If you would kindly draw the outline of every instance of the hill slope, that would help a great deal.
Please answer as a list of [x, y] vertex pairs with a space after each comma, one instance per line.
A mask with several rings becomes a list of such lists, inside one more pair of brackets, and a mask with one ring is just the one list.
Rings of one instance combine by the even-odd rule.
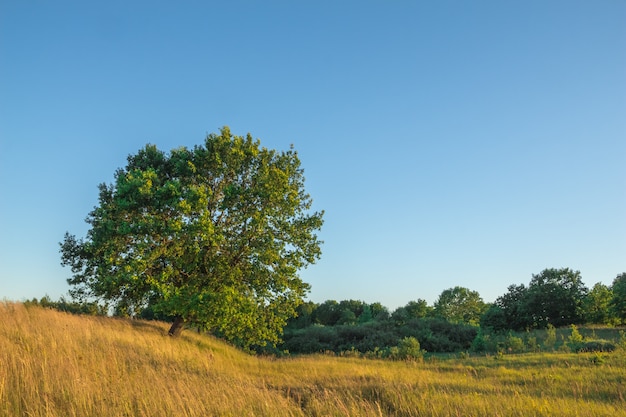
[[418, 363], [388, 362], [319, 356], [285, 359], [272, 359], [249, 356], [213, 338], [187, 331], [179, 338], [166, 337], [168, 325], [162, 323], [79, 316], [12, 303], [0, 303], [0, 416], [281, 416], [482, 415], [624, 416], [626, 407], [626, 358], [622, 352], [602, 356], [566, 354], [508, 356], [501, 358], [475, 358]]

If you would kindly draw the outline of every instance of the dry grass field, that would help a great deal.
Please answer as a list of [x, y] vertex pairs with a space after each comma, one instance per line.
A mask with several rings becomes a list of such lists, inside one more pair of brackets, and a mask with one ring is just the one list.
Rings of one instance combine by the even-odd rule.
[[321, 355], [281, 359], [250, 356], [210, 337], [189, 331], [174, 339], [166, 336], [168, 325], [162, 323], [70, 315], [56, 311], [5, 302], [0, 305], [0, 416], [95, 416], [442, 416], [626, 416], [626, 354], [622, 351], [605, 354], [552, 353], [456, 358], [428, 358], [421, 362], [397, 362], [335, 357]]

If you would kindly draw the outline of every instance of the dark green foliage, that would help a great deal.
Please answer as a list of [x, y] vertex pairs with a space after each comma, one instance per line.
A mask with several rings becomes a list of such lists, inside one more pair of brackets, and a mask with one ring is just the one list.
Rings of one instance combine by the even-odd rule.
[[417, 301], [411, 301], [404, 306], [397, 309], [392, 313], [391, 318], [397, 325], [401, 325], [413, 319], [424, 318], [433, 315], [433, 308], [427, 305], [426, 301], [422, 299], [418, 299]]
[[[582, 320], [585, 305], [586, 289], [581, 283], [579, 273], [567, 269], [557, 270], [549, 269], [534, 277], [530, 285], [510, 285], [507, 293], [497, 299], [494, 304], [484, 305], [479, 327], [458, 322], [458, 317], [452, 321], [441, 317], [442, 306], [440, 297], [439, 311], [427, 305], [424, 300], [413, 301], [389, 314], [379, 303], [369, 304], [353, 300], [339, 301], [330, 300], [318, 305], [309, 304], [303, 311], [303, 316], [290, 321], [286, 331], [284, 348], [295, 354], [329, 351], [344, 355], [363, 354], [367, 357], [384, 358], [398, 357], [400, 340], [413, 337], [426, 352], [473, 352], [514, 353], [561, 350], [583, 351], [588, 350], [610, 351], [618, 342], [605, 342], [600, 339], [614, 339], [617, 330], [604, 327], [580, 329], [582, 335], [572, 334], [572, 330], [554, 328], [553, 321]], [[317, 326], [302, 327], [303, 323], [309, 323], [308, 316]], [[462, 292], [461, 287], [446, 292], [452, 295]], [[551, 295], [552, 299], [537, 295], [542, 290]], [[589, 294], [599, 293], [601, 289], [597, 284]], [[540, 316], [544, 318], [545, 327], [538, 326]], [[443, 299], [464, 300], [464, 297], [443, 297]], [[605, 300], [607, 295], [602, 292], [600, 299]], [[579, 316], [567, 315], [574, 310]], [[538, 311], [531, 310], [532, 305], [537, 307]]]
[[339, 338], [338, 345], [335, 351], [339, 352], [343, 350], [354, 349], [362, 353], [375, 350], [377, 348], [391, 346], [397, 344], [398, 338], [397, 334], [393, 333], [386, 324], [372, 322], [358, 326], [338, 326], [337, 331]]
[[611, 302], [613, 298], [613, 292], [611, 288], [601, 283], [596, 283], [589, 292], [584, 301], [584, 318], [586, 323], [601, 324], [610, 324], [615, 321], [615, 317], [611, 308]]
[[376, 302], [369, 305], [371, 311], [372, 317], [376, 320], [381, 320], [383, 321], [389, 319], [390, 315], [388, 309], [378, 302]]
[[333, 300], [328, 300], [318, 305], [310, 302], [305, 304], [306, 311], [298, 310], [298, 315], [294, 318], [289, 320], [287, 327], [292, 328], [302, 328], [312, 324], [317, 324], [327, 326], [331, 326], [349, 324], [362, 324], [376, 320], [383, 320], [387, 319], [389, 315], [387, 309], [379, 303], [368, 304], [362, 301], [352, 300], [344, 300], [340, 302]]
[[613, 295], [610, 304], [612, 313], [617, 320], [622, 324], [626, 324], [626, 272], [618, 275], [614, 280], [612, 284], [612, 291]]
[[396, 345], [399, 339], [398, 334], [392, 323], [383, 321], [377, 321], [368, 323], [360, 327], [367, 333], [367, 334], [356, 347], [360, 352], [372, 352], [378, 349]]
[[155, 311], [150, 305], [141, 311], [138, 317], [145, 320], [154, 320], [172, 323], [176, 318], [165, 314], [159, 311]]
[[328, 300], [316, 307], [312, 315], [313, 323], [319, 324], [325, 326], [335, 326], [341, 317], [341, 312], [339, 308], [339, 304], [334, 300]]
[[490, 337], [482, 332], [480, 329], [472, 342], [470, 350], [474, 352], [483, 352], [489, 350], [489, 345], [488, 345]]
[[290, 332], [286, 331], [283, 337], [284, 341], [280, 346], [281, 349], [287, 350], [291, 353], [300, 353], [305, 354], [329, 351], [336, 351], [339, 345], [339, 341], [336, 328], [331, 326], [312, 325], [312, 326]]
[[310, 302], [305, 302], [296, 308], [296, 316], [288, 320], [287, 327], [295, 329], [300, 329], [305, 328], [312, 325], [314, 321], [314, 317], [313, 315], [317, 308], [317, 304], [309, 301]]
[[372, 310], [370, 306], [368, 305], [364, 305], [363, 308], [362, 312], [359, 316], [358, 318], [358, 322], [359, 324], [363, 324], [372, 321], [374, 318], [372, 314]]
[[452, 323], [440, 318], [425, 318], [411, 321], [405, 326], [412, 330], [405, 336], [415, 336], [420, 342], [423, 348], [429, 352], [452, 352], [469, 349], [478, 332], [477, 326], [459, 323]]
[[526, 301], [528, 293], [528, 289], [523, 285], [509, 285], [508, 292], [498, 298], [493, 309], [486, 318], [488, 321], [486, 324], [493, 326], [494, 330], [500, 331], [510, 329], [519, 331], [524, 329], [531, 328], [533, 324], [532, 317], [527, 310]]
[[[317, 324], [304, 328], [296, 328], [293, 323], [297, 322], [297, 318], [293, 320], [285, 330], [284, 341], [280, 348], [295, 354], [331, 351], [338, 353], [353, 350], [362, 353], [377, 351], [381, 352], [398, 345], [399, 340], [412, 337], [419, 341], [421, 347], [430, 352], [452, 352], [469, 348], [477, 333], [477, 328], [473, 326], [448, 322], [440, 318], [414, 318], [405, 323], [401, 324], [392, 319], [382, 319], [359, 322], [358, 318], [356, 324], [345, 324], [325, 325]], [[337, 309], [341, 305], [358, 305], [352, 302], [340, 303], [329, 301], [321, 304], [312, 314], [319, 319], [331, 317], [330, 322], [335, 319], [328, 312], [345, 311], [353, 311], [346, 309]], [[367, 308], [363, 307], [360, 318], [366, 313]], [[317, 316], [319, 308], [322, 308], [322, 316]]]
[[524, 303], [524, 309], [532, 318], [533, 327], [543, 328], [549, 323], [557, 327], [581, 323], [583, 322], [583, 303], [588, 290], [582, 282], [580, 272], [566, 268], [562, 269], [547, 269], [532, 277]]
[[492, 304], [486, 310], [481, 317], [480, 322], [480, 326], [485, 329], [491, 332], [501, 332], [506, 330], [510, 328], [510, 324], [507, 320], [506, 314], [504, 308], [496, 304]]
[[496, 330], [503, 330], [510, 329], [519, 331], [531, 328], [544, 328], [549, 324], [557, 327], [566, 325], [583, 323], [585, 315], [585, 302], [588, 292], [582, 281], [580, 272], [565, 268], [561, 269], [546, 269], [539, 274], [533, 276], [529, 286], [519, 285], [510, 285], [507, 293], [497, 299], [495, 305], [499, 310], [494, 307], [488, 314], [482, 317], [482, 323]]

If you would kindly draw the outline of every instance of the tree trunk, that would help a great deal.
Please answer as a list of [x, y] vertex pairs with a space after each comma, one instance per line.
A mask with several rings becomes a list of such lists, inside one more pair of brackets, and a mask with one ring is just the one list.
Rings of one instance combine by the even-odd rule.
[[182, 317], [178, 316], [177, 316], [172, 324], [172, 325], [168, 332], [168, 335], [174, 337], [174, 336], [178, 336], [181, 332], [183, 328], [184, 321]]

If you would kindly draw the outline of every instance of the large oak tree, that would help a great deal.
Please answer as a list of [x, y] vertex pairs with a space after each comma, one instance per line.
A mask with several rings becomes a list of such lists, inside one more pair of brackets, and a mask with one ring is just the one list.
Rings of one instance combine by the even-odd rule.
[[68, 280], [75, 298], [101, 300], [121, 311], [135, 313], [149, 305], [157, 313], [175, 318], [169, 334], [176, 335], [185, 324], [201, 327], [243, 347], [277, 342], [287, 319], [292, 317], [310, 287], [299, 278], [298, 271], [320, 258], [320, 243], [316, 233], [321, 228], [323, 212], [311, 212], [312, 198], [305, 192], [303, 171], [297, 154], [293, 149], [281, 152], [266, 149], [249, 134], [245, 137], [233, 136], [226, 126], [217, 134], [208, 135], [204, 143], [191, 149], [179, 148], [166, 153], [151, 144], [128, 158], [127, 166], [116, 171], [113, 185], [99, 185], [99, 203], [85, 220], [90, 227], [85, 238], [79, 239], [68, 233], [61, 244], [62, 264], [71, 267], [73, 276]]

